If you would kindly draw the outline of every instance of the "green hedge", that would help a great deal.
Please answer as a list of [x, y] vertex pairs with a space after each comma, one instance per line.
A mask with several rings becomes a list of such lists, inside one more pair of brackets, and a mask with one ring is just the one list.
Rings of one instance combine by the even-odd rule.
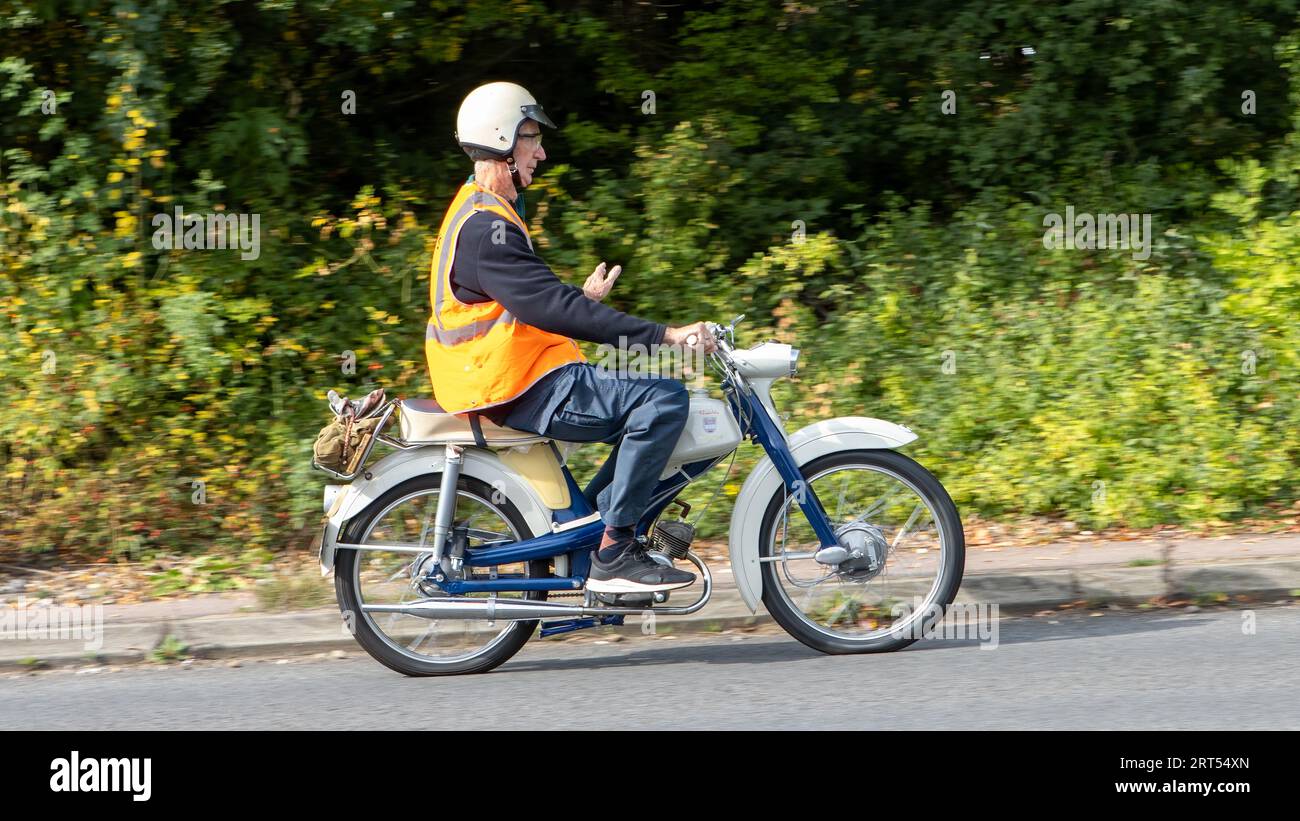
[[[561, 122], [528, 207], [544, 257], [576, 283], [602, 259], [625, 266], [613, 303], [673, 323], [746, 313], [745, 339], [775, 336], [805, 348], [801, 379], [778, 390], [796, 425], [834, 414], [867, 414], [909, 424], [921, 437], [910, 450], [941, 476], [965, 512], [990, 516], [1063, 515], [1095, 526], [1231, 519], [1295, 501], [1300, 454], [1297, 190], [1300, 83], [1296, 14], [1292, 3], [1085, 3], [874, 6], [735, 3], [673, 8], [477, 3], [443, 11], [408, 3], [329, 3], [217, 2], [202, 19], [173, 3], [5, 3], [0, 84], [0, 373], [10, 394], [0, 424], [5, 547], [121, 556], [180, 550], [250, 555], [311, 541], [324, 478], [307, 467], [327, 389], [427, 394], [422, 352], [431, 235], [468, 164], [449, 139], [456, 103], [479, 81], [508, 76], [528, 83]], [[1043, 247], [1043, 214], [1078, 211], [1151, 213], [1157, 240], [1149, 260], [1121, 251], [1052, 251]], [[155, 250], [151, 217], [180, 205], [189, 213], [258, 213], [262, 254]], [[956, 91], [957, 113], [940, 113], [942, 91]], [[340, 112], [343, 91], [355, 92], [359, 114]], [[1257, 114], [1241, 111], [1244, 88], [1256, 95]]]

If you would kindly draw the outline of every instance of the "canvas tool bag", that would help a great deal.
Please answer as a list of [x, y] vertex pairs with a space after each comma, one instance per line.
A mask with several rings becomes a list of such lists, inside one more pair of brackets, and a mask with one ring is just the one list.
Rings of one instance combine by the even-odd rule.
[[371, 439], [376, 435], [383, 416], [374, 416], [362, 419], [348, 415], [335, 418], [320, 431], [314, 445], [314, 459], [317, 465], [341, 474], [350, 475], [358, 469]]

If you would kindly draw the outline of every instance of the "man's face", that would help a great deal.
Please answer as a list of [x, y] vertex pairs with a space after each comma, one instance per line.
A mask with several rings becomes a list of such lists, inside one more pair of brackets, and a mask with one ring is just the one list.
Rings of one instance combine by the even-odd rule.
[[541, 124], [534, 120], [528, 118], [520, 125], [517, 135], [516, 145], [513, 154], [522, 186], [526, 187], [531, 184], [538, 164], [548, 158], [541, 144]]

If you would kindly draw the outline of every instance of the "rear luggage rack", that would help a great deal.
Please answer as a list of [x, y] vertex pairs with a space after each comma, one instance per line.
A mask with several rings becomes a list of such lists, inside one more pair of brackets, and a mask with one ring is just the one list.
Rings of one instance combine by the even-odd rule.
[[387, 443], [403, 449], [407, 447], [403, 442], [401, 445], [382, 433], [396, 408], [396, 402], [390, 400], [382, 410], [379, 423], [371, 433], [367, 435], [355, 452], [350, 463], [352, 471], [344, 473], [333, 470], [320, 464], [313, 458], [312, 463], [313, 467], [341, 481], [350, 482], [363, 472], [366, 463], [375, 445], [381, 438]]

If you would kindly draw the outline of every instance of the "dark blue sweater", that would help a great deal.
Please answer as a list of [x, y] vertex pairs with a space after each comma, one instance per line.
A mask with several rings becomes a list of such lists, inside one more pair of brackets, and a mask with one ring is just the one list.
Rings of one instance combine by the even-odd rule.
[[544, 330], [585, 341], [618, 345], [622, 337], [626, 344], [652, 345], [662, 342], [666, 326], [626, 314], [587, 297], [580, 288], [563, 283], [529, 247], [524, 234], [516, 225], [494, 213], [483, 211], [469, 217], [460, 231], [451, 278], [453, 295], [462, 302], [471, 304], [495, 300], [522, 322]]
[[[572, 338], [617, 346], [621, 343], [651, 345], [662, 341], [667, 326], [629, 315], [586, 297], [580, 288], [563, 283], [531, 249], [522, 230], [512, 223], [491, 212], [483, 211], [468, 217], [460, 232], [451, 275], [452, 293], [462, 302], [471, 304], [494, 300], [525, 324]], [[526, 392], [557, 390], [568, 384], [565, 367], [544, 376]], [[514, 405], [514, 401], [483, 410], [483, 414], [501, 426]]]

